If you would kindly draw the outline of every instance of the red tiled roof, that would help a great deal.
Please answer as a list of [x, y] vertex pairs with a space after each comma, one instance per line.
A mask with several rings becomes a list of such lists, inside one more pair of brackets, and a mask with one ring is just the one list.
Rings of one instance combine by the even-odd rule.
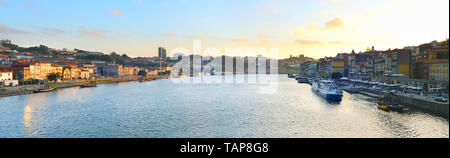
[[12, 71], [4, 69], [0, 69], [0, 73], [11, 73]]

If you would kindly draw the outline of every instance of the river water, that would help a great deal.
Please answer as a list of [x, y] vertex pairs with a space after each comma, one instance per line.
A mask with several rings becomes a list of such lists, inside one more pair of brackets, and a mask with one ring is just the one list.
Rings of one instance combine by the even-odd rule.
[[128, 82], [99, 85], [93, 88], [73, 88], [59, 89], [53, 92], [33, 94], [0, 98], [0, 137], [110, 137], [114, 138], [119, 137], [145, 138], [150, 137], [164, 138], [183, 137], [231, 138], [238, 137], [254, 138], [267, 137], [302, 137], [312, 138], [347, 137], [449, 137], [449, 123], [447, 119], [429, 114], [416, 111], [402, 114], [398, 113], [380, 111], [375, 107], [374, 99], [363, 96], [345, 93], [341, 103], [330, 103], [313, 93], [309, 85], [296, 83], [294, 79], [288, 79], [286, 75], [278, 75], [277, 89], [273, 93], [267, 94], [260, 92], [261, 84], [220, 83], [212, 84], [185, 84], [175, 83], [171, 80], [162, 80], [142, 83], [138, 82]]

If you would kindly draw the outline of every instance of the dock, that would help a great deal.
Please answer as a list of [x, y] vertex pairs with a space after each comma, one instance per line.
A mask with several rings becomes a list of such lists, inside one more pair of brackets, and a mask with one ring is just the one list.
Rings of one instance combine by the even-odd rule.
[[377, 98], [384, 95], [388, 96], [393, 99], [390, 101], [393, 101], [403, 105], [416, 108], [424, 111], [433, 113], [443, 117], [448, 118], [449, 116], [449, 103], [447, 102], [438, 102], [429, 97], [412, 94], [392, 93], [364, 87], [357, 86], [355, 87], [348, 86], [344, 86], [340, 88], [342, 89], [342, 90], [352, 94], [359, 94], [375, 98]]

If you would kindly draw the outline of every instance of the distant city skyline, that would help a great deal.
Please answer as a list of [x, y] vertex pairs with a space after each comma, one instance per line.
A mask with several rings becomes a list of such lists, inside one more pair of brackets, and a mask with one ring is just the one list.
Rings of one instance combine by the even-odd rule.
[[378, 1], [342, 0], [330, 0], [310, 1], [288, 0], [279, 1], [259, 0], [239, 1], [235, 0], [211, 1], [156, 1], [134, 0], [110, 1], [103, 0], [97, 1], [83, 1], [69, 0], [65, 1], [49, 0], [0, 0], [0, 14], [5, 15], [0, 17], [0, 39], [10, 39], [13, 43], [27, 47], [43, 44], [52, 48], [82, 49], [91, 51], [116, 52], [134, 57], [158, 56], [158, 47], [163, 47], [167, 49], [167, 56], [172, 56], [171, 51], [175, 48], [182, 47], [192, 51], [193, 39], [202, 40], [202, 48], [280, 48], [279, 54], [281, 58], [303, 54], [310, 57], [319, 58], [326, 56], [334, 56], [338, 53], [357, 51], [363, 51], [373, 46], [378, 50], [385, 50], [391, 48], [401, 48], [405, 46], [417, 45], [435, 40], [441, 41], [449, 37], [449, 0], [432, 0], [428, 1], [412, 0], [382, 0]]

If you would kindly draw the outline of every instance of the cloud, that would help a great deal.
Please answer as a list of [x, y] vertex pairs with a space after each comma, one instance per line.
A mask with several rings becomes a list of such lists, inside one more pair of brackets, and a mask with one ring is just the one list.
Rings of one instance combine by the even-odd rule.
[[104, 34], [108, 33], [112, 33], [110, 31], [106, 31], [96, 28], [89, 28], [91, 29], [86, 28], [83, 26], [79, 26], [79, 30], [78, 31], [81, 35], [90, 37], [99, 38], [110, 38], [106, 35]]
[[[336, 29], [340, 28], [344, 26], [344, 22], [343, 22], [342, 18], [338, 17], [334, 19], [325, 23], [326, 24], [322, 27], [318, 27], [317, 24], [313, 23], [309, 25], [306, 28], [305, 26], [297, 27], [294, 32], [294, 35], [301, 35], [305, 33], [306, 32], [311, 31], [324, 31], [329, 30]], [[314, 32], [316, 33], [318, 32]]]
[[326, 30], [339, 28], [344, 26], [344, 23], [342, 19], [338, 17], [339, 18], [336, 18], [326, 23], [324, 28], [322, 29]]
[[325, 41], [309, 40], [304, 40], [300, 39], [302, 40], [297, 40], [292, 43], [303, 45], [323, 45], [327, 44], [338, 45], [343, 45], [348, 44], [347, 42], [339, 41]]
[[170, 32], [166, 34], [171, 37], [175, 37], [177, 35], [175, 34], [176, 33]]
[[328, 0], [329, 2], [336, 3], [340, 3], [344, 0]]
[[295, 35], [301, 35], [302, 31], [303, 33], [303, 28], [301, 27], [297, 27], [295, 31], [294, 32]]
[[266, 45], [270, 42], [267, 40], [262, 40], [257, 43], [259, 45]]
[[308, 27], [308, 29], [313, 30], [315, 30], [317, 28], [317, 24], [313, 23], [314, 24], [310, 24]]
[[202, 35], [201, 35], [196, 38], [199, 40], [205, 40], [206, 38], [206, 36]]
[[319, 41], [307, 40], [297, 40], [295, 41], [294, 42], [294, 43], [302, 45], [312, 45], [321, 44], [323, 43]]
[[237, 37], [233, 39], [233, 42], [246, 42], [247, 40], [247, 38], [245, 37]]
[[203, 35], [195, 36], [187, 35], [188, 38], [196, 40], [205, 40], [206, 38], [207, 37]]
[[256, 35], [259, 37], [267, 37], [271, 35], [267, 33], [266, 33], [260, 33]]
[[123, 16], [123, 14], [117, 10], [113, 9], [110, 9], [109, 12], [117, 16]]
[[35, 8], [35, 6], [33, 4], [26, 2], [25, 1], [24, 5], [26, 8], [31, 9]]
[[24, 31], [8, 27], [9, 26], [4, 25], [0, 25], [0, 33], [5, 34], [28, 34], [29, 32]]
[[41, 28], [41, 33], [51, 36], [58, 36], [64, 33], [64, 31], [59, 29], [47, 27], [43, 27], [45, 28]]

